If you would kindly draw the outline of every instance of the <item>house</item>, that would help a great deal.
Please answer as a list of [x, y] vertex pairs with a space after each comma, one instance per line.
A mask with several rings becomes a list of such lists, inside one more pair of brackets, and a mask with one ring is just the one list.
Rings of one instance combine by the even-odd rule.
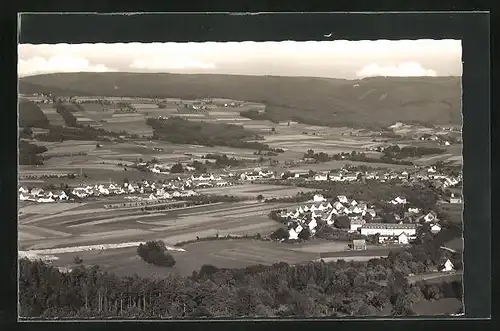
[[303, 229], [303, 228], [300, 224], [295, 228], [295, 232], [298, 234], [300, 234], [300, 233]]
[[430, 211], [427, 215], [426, 214], [423, 218], [426, 223], [433, 222], [434, 222], [437, 220], [437, 216], [436, 213], [435, 213], [431, 211], [431, 213]]
[[434, 234], [439, 233], [441, 230], [441, 226], [438, 224], [434, 224], [431, 228], [431, 232]]
[[376, 217], [376, 211], [373, 209], [366, 209], [366, 213], [371, 215], [372, 218]]
[[402, 232], [398, 237], [398, 243], [401, 244], [407, 244], [409, 243], [409, 239], [408, 235], [404, 232]]
[[452, 192], [449, 202], [452, 204], [458, 204], [462, 203], [462, 198], [458, 196], [455, 196]]
[[314, 194], [313, 201], [316, 202], [322, 202], [326, 201], [326, 200], [323, 195], [319, 194], [315, 195]]
[[334, 223], [334, 215], [338, 215], [338, 211], [335, 209], [333, 209], [328, 216], [327, 215], [326, 221], [328, 225], [333, 225]]
[[330, 180], [333, 181], [341, 181], [343, 180], [343, 176], [342, 174], [337, 172], [338, 173], [330, 173]]
[[408, 212], [412, 214], [418, 214], [420, 212], [419, 208], [414, 207], [412, 208], [411, 206], [409, 209], [408, 207]]
[[344, 208], [343, 204], [342, 203], [337, 201], [338, 202], [334, 202], [333, 207], [335, 209], [338, 211], [343, 210]]
[[356, 200], [352, 200], [351, 205], [352, 206], [356, 206], [358, 204]]
[[325, 204], [321, 204], [318, 206], [318, 210], [321, 211], [323, 211], [327, 209], [327, 205]]
[[314, 180], [317, 181], [324, 181], [328, 180], [328, 175], [320, 174], [318, 174], [314, 176]]
[[393, 204], [406, 204], [407, 202], [405, 198], [404, 198], [397, 197], [390, 202]]
[[297, 240], [298, 238], [298, 234], [294, 229], [290, 229], [289, 232], [289, 239], [292, 240]]
[[449, 272], [454, 270], [454, 266], [452, 262], [448, 259], [447, 260], [441, 267], [440, 271], [443, 272]]
[[353, 232], [358, 231], [366, 222], [365, 220], [359, 217], [354, 217], [350, 218], [350, 231]]
[[340, 195], [338, 196], [337, 197], [338, 201], [343, 204], [345, 203], [348, 204], [349, 202], [346, 196]]
[[359, 239], [357, 240], [353, 240], [352, 245], [352, 249], [355, 250], [365, 250], [367, 249], [366, 240], [364, 239]]
[[317, 226], [317, 222], [315, 218], [312, 218], [312, 219], [308, 224], [310, 230], [313, 231], [314, 231]]

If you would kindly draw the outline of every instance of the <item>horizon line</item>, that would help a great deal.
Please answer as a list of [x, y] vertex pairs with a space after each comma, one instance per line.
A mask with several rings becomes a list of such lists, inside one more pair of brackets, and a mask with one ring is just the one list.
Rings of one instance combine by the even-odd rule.
[[79, 72], [63, 72], [41, 73], [31, 74], [20, 76], [18, 75], [18, 79], [30, 77], [53, 75], [70, 74], [128, 74], [145, 75], [143, 74], [152, 75], [202, 75], [235, 76], [264, 77], [272, 77], [295, 78], [329, 79], [344, 80], [353, 81], [374, 78], [462, 78], [462, 75], [424, 76], [368, 76], [360, 78], [344, 78], [336, 77], [322, 76], [282, 75], [271, 75], [249, 74], [235, 74], [213, 73], [183, 73], [161, 72], [147, 72], [125, 71], [112, 71], [102, 72], [83, 71]]

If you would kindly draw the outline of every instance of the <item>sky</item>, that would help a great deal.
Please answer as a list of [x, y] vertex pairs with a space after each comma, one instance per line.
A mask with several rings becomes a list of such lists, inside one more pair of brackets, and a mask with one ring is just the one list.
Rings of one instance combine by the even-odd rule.
[[242, 42], [168, 43], [63, 44], [41, 45], [22, 44], [18, 45], [18, 76], [63, 72], [158, 72], [199, 74], [204, 73], [249, 75], [302, 76], [356, 79], [374, 76], [462, 76], [461, 40], [407, 40], [391, 41], [387, 40], [363, 41], [334, 40], [298, 42], [293, 41], [271, 42]]

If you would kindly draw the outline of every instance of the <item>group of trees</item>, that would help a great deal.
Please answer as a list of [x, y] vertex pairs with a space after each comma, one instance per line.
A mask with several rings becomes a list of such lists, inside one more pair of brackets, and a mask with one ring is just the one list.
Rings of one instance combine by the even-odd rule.
[[299, 192], [294, 196], [282, 197], [278, 197], [268, 198], [264, 201], [270, 203], [278, 203], [276, 202], [283, 203], [304, 202], [313, 199], [314, 195], [318, 193], [316, 192]]
[[156, 265], [160, 266], [169, 267], [173, 267], [176, 262], [172, 255], [168, 253], [165, 245], [163, 241], [160, 240], [156, 241], [149, 241], [144, 244], [140, 244], [137, 249], [138, 254], [145, 262]]
[[315, 153], [314, 150], [310, 149], [304, 154], [304, 158], [314, 159], [318, 162], [327, 162], [331, 160], [332, 159], [328, 154], [323, 152]]
[[37, 104], [29, 100], [20, 97], [18, 106], [19, 112], [19, 127], [28, 127], [49, 128], [49, 121], [46, 115], [45, 115]]
[[392, 145], [378, 151], [383, 152], [385, 157], [391, 159], [402, 159], [412, 157], [418, 157], [426, 155], [442, 154], [447, 150], [440, 148], [433, 147], [415, 146], [405, 146], [401, 148], [397, 145]]
[[365, 154], [366, 153], [353, 151], [351, 153], [347, 153], [343, 152], [335, 154], [332, 157], [333, 160], [346, 160], [362, 162], [373, 163], [382, 163], [402, 165], [413, 165], [413, 162], [405, 160], [394, 159], [392, 156], [384, 154], [380, 158], [370, 157]]
[[207, 264], [189, 277], [181, 277], [173, 273], [160, 280], [136, 277], [121, 277], [101, 271], [96, 267], [87, 267], [82, 264], [67, 273], [59, 272], [56, 268], [39, 261], [20, 260], [19, 284], [20, 316], [31, 317], [85, 318], [91, 317], [146, 318], [258, 317], [335, 317], [367, 315], [413, 315], [412, 303], [425, 299], [433, 299], [445, 297], [461, 297], [461, 282], [431, 285], [425, 283], [409, 284], [400, 268], [409, 256], [396, 254], [385, 259], [373, 259], [368, 262], [313, 262], [292, 266], [285, 263], [278, 263], [271, 266], [256, 265], [241, 269], [221, 269]]
[[269, 149], [268, 145], [257, 142], [248, 140], [259, 140], [263, 138], [250, 131], [245, 129], [241, 126], [226, 124], [202, 122], [195, 122], [177, 117], [170, 117], [166, 119], [147, 118], [146, 123], [154, 129], [153, 138], [180, 144], [195, 144], [213, 147], [214, 146], [226, 146], [238, 148], [261, 149]]
[[21, 140], [19, 143], [18, 156], [20, 165], [43, 165], [43, 156], [39, 155], [47, 151], [47, 148], [44, 146], [40, 146], [26, 142]]
[[234, 157], [229, 157], [225, 154], [207, 154], [203, 156], [203, 159], [208, 159], [215, 160], [215, 165], [220, 168], [220, 167], [235, 166], [239, 166], [245, 163], [245, 161], [238, 159]]

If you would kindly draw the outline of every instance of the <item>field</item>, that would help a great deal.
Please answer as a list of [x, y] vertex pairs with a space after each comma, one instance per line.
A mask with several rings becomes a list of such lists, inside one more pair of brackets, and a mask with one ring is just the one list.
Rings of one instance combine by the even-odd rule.
[[62, 126], [65, 125], [65, 121], [62, 117], [51, 104], [42, 104], [41, 106], [40, 104], [40, 108], [45, 115], [48, 119], [50, 124], [53, 125], [58, 125]]
[[[193, 239], [197, 236], [204, 237], [220, 234], [240, 235], [261, 233], [266, 235], [279, 227], [278, 223], [269, 219], [267, 215], [272, 209], [284, 208], [293, 204], [276, 204], [260, 203], [253, 201], [234, 203], [225, 203], [153, 213], [142, 212], [139, 207], [113, 210], [104, 209], [102, 204], [120, 202], [120, 197], [106, 201], [93, 201], [83, 205], [59, 203], [40, 206], [30, 205], [20, 206], [19, 210], [22, 216], [19, 221], [19, 228], [20, 246], [24, 249], [36, 249], [109, 243], [117, 243], [161, 238], [170, 244]], [[42, 237], [36, 240], [32, 239], [36, 237]]]
[[301, 192], [305, 192], [303, 193], [314, 191], [313, 189], [301, 188], [290, 187], [286, 186], [266, 185], [245, 184], [231, 187], [218, 187], [203, 189], [198, 190], [198, 192], [206, 194], [210, 194], [225, 195], [223, 194], [245, 197], [254, 198], [260, 194], [265, 198], [294, 196]]
[[[60, 254], [55, 255], [60, 259], [53, 262], [56, 266], [73, 266], [73, 258], [77, 255], [83, 259], [85, 264], [93, 264], [98, 265], [108, 271], [123, 275], [132, 275], [136, 273], [141, 276], [150, 277], [160, 277], [173, 272], [188, 276], [194, 271], [198, 271], [205, 263], [221, 268], [240, 268], [256, 264], [271, 265], [275, 263], [284, 262], [291, 264], [304, 263], [313, 260], [317, 260], [321, 257], [317, 249], [322, 250], [337, 251], [346, 249], [342, 243], [323, 242], [319, 243], [315, 241], [299, 244], [286, 244], [274, 242], [265, 242], [253, 240], [232, 240], [196, 242], [184, 246], [185, 252], [172, 251], [171, 253], [176, 260], [176, 265], [172, 268], [165, 268], [149, 265], [138, 257], [135, 248], [129, 248], [110, 250]], [[354, 260], [357, 258], [346, 256], [345, 260]]]

